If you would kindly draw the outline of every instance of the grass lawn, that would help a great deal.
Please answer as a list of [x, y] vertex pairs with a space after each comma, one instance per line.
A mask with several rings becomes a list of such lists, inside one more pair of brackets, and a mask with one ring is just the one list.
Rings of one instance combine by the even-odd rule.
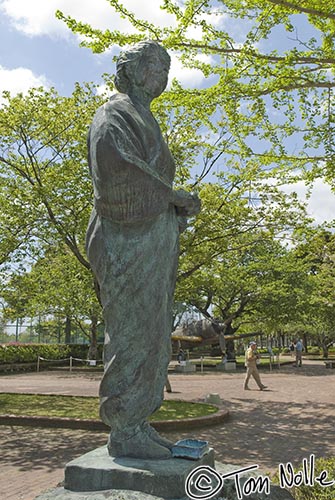
[[[36, 416], [63, 417], [86, 419], [95, 419], [100, 420], [99, 413], [99, 398], [91, 397], [64, 396], [54, 395], [40, 395], [22, 394], [0, 393], [0, 414]], [[199, 417], [211, 414], [217, 412], [218, 408], [212, 405], [177, 401], [164, 401], [162, 406], [151, 418], [151, 420], [164, 420]]]

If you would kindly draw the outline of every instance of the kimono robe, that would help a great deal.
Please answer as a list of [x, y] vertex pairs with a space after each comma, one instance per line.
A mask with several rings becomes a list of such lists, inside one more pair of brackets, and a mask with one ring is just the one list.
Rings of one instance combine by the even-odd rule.
[[111, 427], [111, 440], [129, 439], [152, 413], [161, 406], [171, 352], [172, 305], [179, 250], [179, 226], [175, 206], [171, 204], [172, 184], [175, 172], [174, 162], [156, 121], [149, 110], [138, 103], [134, 103], [127, 94], [115, 94], [109, 102], [98, 109], [91, 126], [88, 139], [89, 162], [94, 188], [94, 207], [88, 227], [86, 244], [87, 254], [100, 288], [105, 328], [104, 362], [105, 368], [100, 387], [100, 414], [103, 421]]

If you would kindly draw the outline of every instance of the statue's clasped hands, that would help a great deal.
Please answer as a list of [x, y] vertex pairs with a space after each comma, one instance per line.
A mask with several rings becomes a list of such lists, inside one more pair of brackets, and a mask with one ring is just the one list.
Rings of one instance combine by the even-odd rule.
[[196, 193], [191, 193], [181, 189], [172, 191], [172, 202], [175, 206], [178, 215], [187, 217], [197, 215], [200, 211], [201, 205], [201, 201], [199, 197]]

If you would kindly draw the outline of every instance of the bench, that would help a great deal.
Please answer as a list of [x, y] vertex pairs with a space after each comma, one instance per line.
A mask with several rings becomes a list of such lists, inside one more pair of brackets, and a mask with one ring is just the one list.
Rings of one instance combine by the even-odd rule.
[[328, 361], [324, 361], [324, 362], [326, 366], [326, 368], [331, 368], [329, 369], [335, 368], [335, 360], [326, 360]]

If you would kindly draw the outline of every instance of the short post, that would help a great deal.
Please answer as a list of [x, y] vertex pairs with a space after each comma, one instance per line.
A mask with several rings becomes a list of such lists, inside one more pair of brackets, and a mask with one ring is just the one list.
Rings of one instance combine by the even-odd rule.
[[71, 355], [70, 357], [70, 374], [72, 371], [73, 363], [73, 359]]
[[201, 356], [201, 373], [203, 373], [203, 362], [204, 358], [205, 357]]
[[37, 372], [41, 371], [40, 370], [40, 357], [38, 354], [37, 363]]

